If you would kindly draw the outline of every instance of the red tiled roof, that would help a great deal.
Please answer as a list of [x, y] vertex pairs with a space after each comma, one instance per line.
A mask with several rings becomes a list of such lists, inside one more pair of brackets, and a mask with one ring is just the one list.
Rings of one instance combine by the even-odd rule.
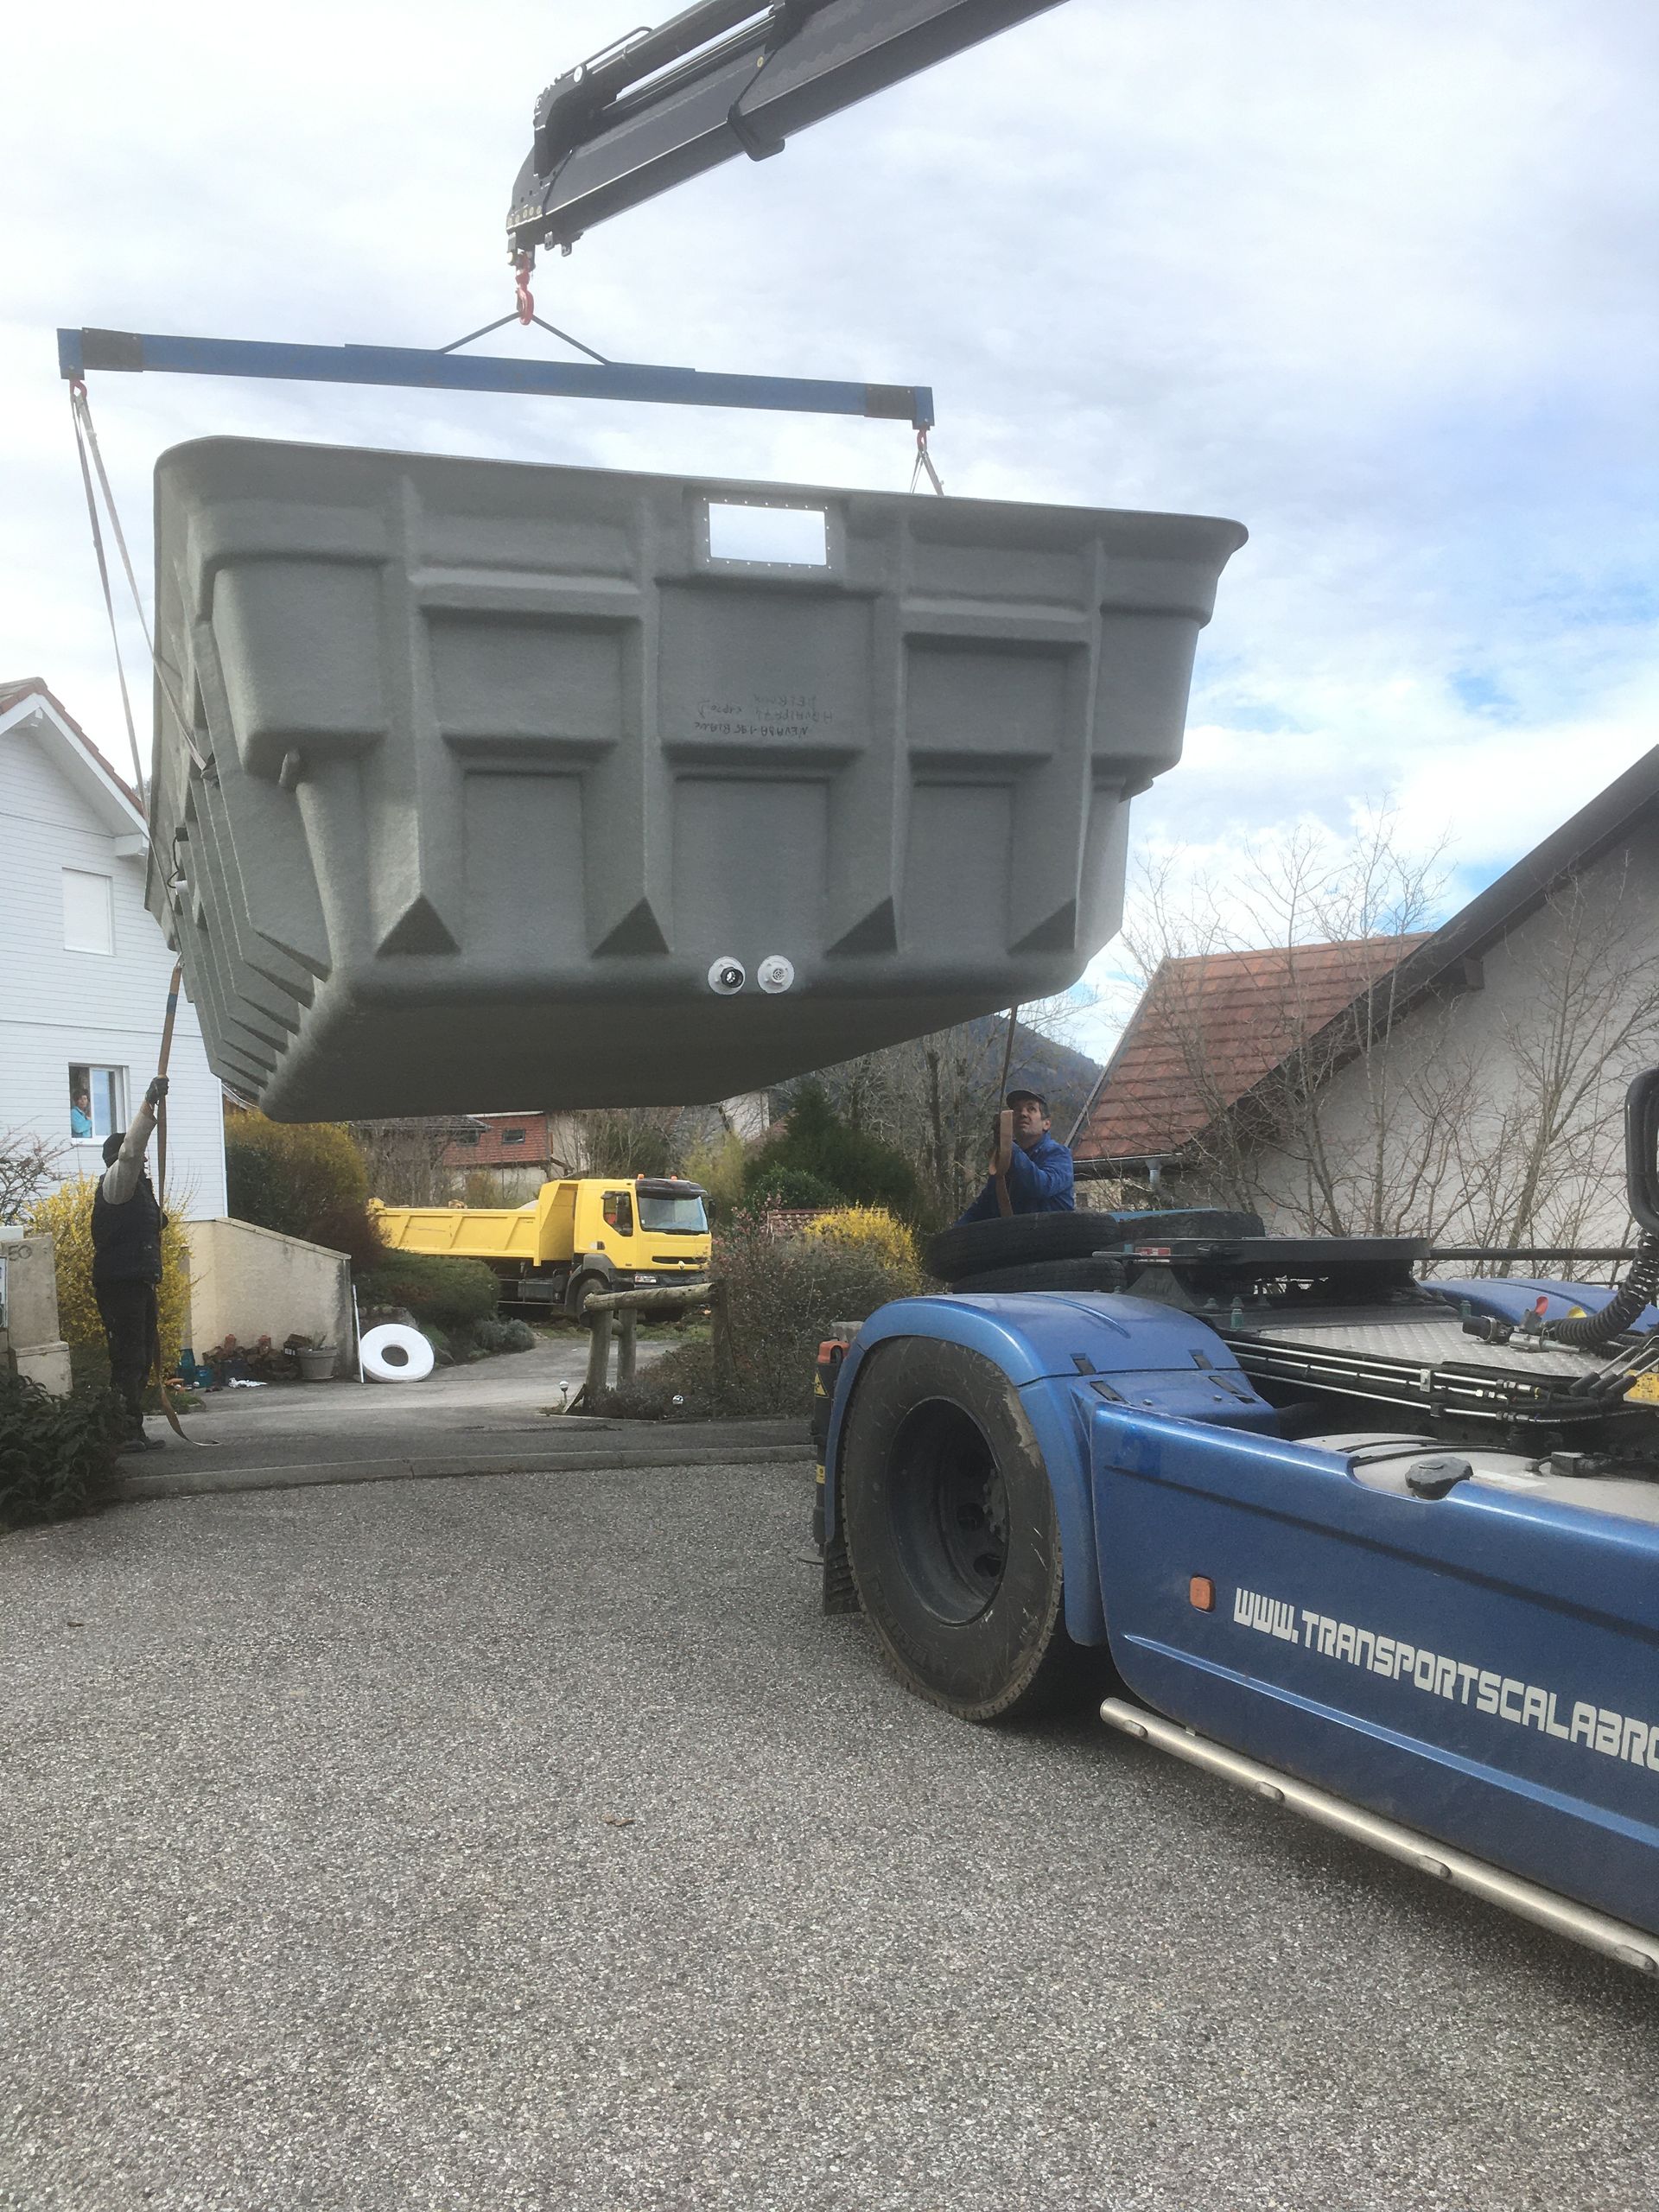
[[69, 732], [142, 817], [144, 810], [137, 792], [116, 770], [41, 679], [36, 677], [0, 682], [0, 716], [34, 696], [47, 701]]
[[[543, 1111], [518, 1115], [474, 1116], [467, 1118], [480, 1128], [479, 1141], [475, 1144], [451, 1141], [442, 1154], [442, 1165], [456, 1170], [480, 1169], [530, 1164], [545, 1166], [550, 1157], [547, 1116]], [[508, 1143], [503, 1141], [506, 1131], [522, 1131], [522, 1141]]]
[[1294, 1046], [1311, 1038], [1427, 938], [1420, 934], [1166, 960], [1158, 969], [1096, 1088], [1071, 1148], [1077, 1160], [1155, 1159], [1176, 1154], [1277, 1066]]

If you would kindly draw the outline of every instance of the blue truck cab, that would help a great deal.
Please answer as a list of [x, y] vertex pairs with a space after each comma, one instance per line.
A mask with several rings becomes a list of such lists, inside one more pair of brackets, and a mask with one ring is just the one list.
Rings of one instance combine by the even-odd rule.
[[[894, 1301], [820, 1355], [818, 1537], [827, 1611], [862, 1611], [887, 1661], [911, 1688], [965, 1719], [995, 1722], [1088, 1697], [1111, 1723], [1642, 1967], [1659, 1973], [1659, 1344], [1640, 1260], [1634, 1290], [1492, 1278], [1420, 1281], [1413, 1242], [1167, 1235], [1156, 1217], [1103, 1217], [1088, 1288], [1073, 1225], [1058, 1287], [996, 1292], [981, 1263], [969, 1288]], [[977, 1263], [1001, 1224], [975, 1229]]]

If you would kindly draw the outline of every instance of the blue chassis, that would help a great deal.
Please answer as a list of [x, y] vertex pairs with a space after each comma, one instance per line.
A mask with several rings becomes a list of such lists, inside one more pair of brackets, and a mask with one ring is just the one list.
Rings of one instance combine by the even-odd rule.
[[[861, 1329], [839, 1375], [825, 1449], [825, 1526], [838, 1529], [840, 1433], [864, 1364], [887, 1340], [919, 1335], [960, 1345], [995, 1363], [1018, 1390], [1052, 1480], [1063, 1548], [1067, 1628], [1079, 1643], [1106, 1644], [1126, 1685], [1148, 1705], [1199, 1733], [1649, 1932], [1659, 1933], [1659, 1525], [1465, 1482], [1432, 1502], [1363, 1485], [1340, 1455], [1279, 1438], [1275, 1412], [1258, 1396], [1224, 1343], [1198, 1318], [1130, 1296], [1029, 1294], [913, 1298], [887, 1306]], [[1441, 1285], [1493, 1312], [1529, 1307], [1539, 1291], [1593, 1308], [1609, 1294], [1566, 1285]], [[1192, 1604], [1192, 1577], [1214, 1583], [1213, 1611]]]

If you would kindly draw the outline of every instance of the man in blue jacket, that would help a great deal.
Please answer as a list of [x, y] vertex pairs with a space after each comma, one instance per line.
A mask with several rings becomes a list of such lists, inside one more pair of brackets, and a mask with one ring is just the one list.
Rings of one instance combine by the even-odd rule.
[[[1011, 1139], [991, 1161], [991, 1172], [981, 1192], [958, 1219], [963, 1223], [994, 1218], [1007, 1211], [1017, 1215], [1075, 1210], [1073, 1162], [1069, 1150], [1049, 1135], [1051, 1124], [1045, 1098], [1028, 1089], [1008, 1091], [1002, 1122]], [[1006, 1210], [1001, 1202], [998, 1188], [999, 1166], [1009, 1204]]]

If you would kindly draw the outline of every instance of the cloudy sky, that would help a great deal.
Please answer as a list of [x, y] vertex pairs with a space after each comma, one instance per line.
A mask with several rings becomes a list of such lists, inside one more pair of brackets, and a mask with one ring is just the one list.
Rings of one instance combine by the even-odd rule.
[[[1138, 807], [1138, 840], [1210, 867], [1310, 816], [1339, 836], [1363, 804], [1392, 793], [1408, 842], [1452, 838], [1454, 905], [1659, 739], [1659, 10], [1628, 0], [1069, 0], [1049, 14], [803, 137], [767, 165], [736, 164], [602, 228], [538, 273], [540, 308], [612, 356], [727, 369], [932, 382], [941, 410], [935, 451], [953, 493], [1219, 512], [1249, 524], [1202, 646], [1185, 762]], [[640, 19], [639, 0], [519, 0], [108, 9], [93, 0], [73, 10], [31, 10], [13, 34], [0, 256], [0, 676], [41, 674], [118, 759], [124, 739], [53, 335], [58, 323], [331, 342], [444, 343], [511, 304], [499, 228], [536, 94], [549, 78]], [[171, 442], [221, 431], [902, 489], [911, 464], [903, 426], [571, 403], [101, 377], [92, 394], [137, 554], [143, 556], [151, 464]]]

